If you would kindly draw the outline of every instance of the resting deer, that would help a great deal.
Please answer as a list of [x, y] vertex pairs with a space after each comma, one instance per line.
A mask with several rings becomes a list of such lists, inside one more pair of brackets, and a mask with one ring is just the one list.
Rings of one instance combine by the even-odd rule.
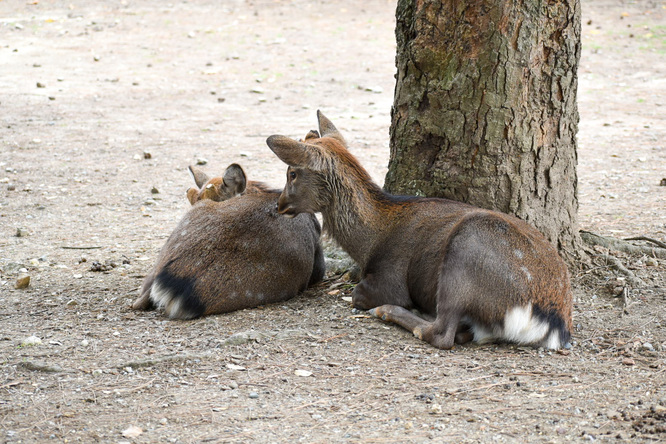
[[220, 202], [231, 198], [240, 194], [253, 194], [265, 192], [271, 192], [267, 185], [261, 182], [251, 181], [247, 181], [245, 174], [241, 167], [237, 164], [231, 164], [226, 170], [223, 176], [210, 178], [204, 171], [194, 166], [189, 166], [188, 170], [190, 174], [195, 182], [196, 186], [187, 190], [187, 198], [192, 205], [199, 201], [208, 199], [216, 202]]
[[319, 242], [320, 226], [315, 217], [309, 213], [293, 219], [282, 218], [275, 210], [280, 190], [270, 190], [260, 182], [247, 182], [242, 167], [232, 163], [227, 169], [223, 177], [210, 179], [200, 170], [189, 167], [199, 189], [188, 189], [188, 198], [193, 205], [177, 226], [163, 247], [153, 271], [145, 278], [140, 295], [132, 305], [132, 309], [162, 308], [170, 318], [188, 319], [206, 315], [223, 313], [289, 299], [307, 287], [321, 281], [325, 272], [323, 252]]
[[[311, 131], [303, 142], [277, 135], [269, 137], [266, 144], [288, 166], [286, 185], [278, 201], [278, 212], [288, 216], [318, 212], [322, 214], [325, 229], [361, 267], [362, 279], [352, 292], [352, 303], [356, 308], [368, 310], [375, 316], [399, 325], [436, 347], [449, 350], [455, 343], [473, 339], [478, 342], [504, 341], [542, 346], [555, 349], [568, 345], [572, 324], [572, 297], [567, 268], [554, 247], [533, 227], [516, 217], [441, 198], [397, 197], [383, 191], [347, 149], [345, 140], [332, 123], [318, 111], [319, 133]], [[417, 309], [422, 315], [413, 314], [412, 309]]]

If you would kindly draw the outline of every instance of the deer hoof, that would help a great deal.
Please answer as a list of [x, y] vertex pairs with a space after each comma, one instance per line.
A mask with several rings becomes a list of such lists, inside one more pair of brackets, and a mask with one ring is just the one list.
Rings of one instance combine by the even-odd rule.
[[379, 307], [376, 307], [369, 310], [368, 311], [371, 315], [377, 318], [381, 319], [385, 321], [386, 319], [386, 312]]

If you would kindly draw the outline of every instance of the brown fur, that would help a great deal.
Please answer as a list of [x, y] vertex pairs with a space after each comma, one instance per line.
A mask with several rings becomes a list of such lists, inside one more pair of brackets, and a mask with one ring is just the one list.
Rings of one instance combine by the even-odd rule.
[[290, 219], [278, 216], [276, 206], [279, 191], [269, 189], [259, 182], [246, 182], [244, 173], [238, 165], [232, 163], [223, 177], [209, 179], [203, 172], [191, 166], [190, 170], [199, 188], [196, 193], [188, 191], [188, 198], [193, 206], [180, 222], [163, 247], [153, 271], [145, 278], [140, 295], [132, 305], [133, 309], [149, 309], [156, 305], [164, 308], [170, 317], [183, 319], [232, 311], [285, 300], [324, 278], [325, 267], [322, 249], [319, 243], [320, 228], [315, 216], [305, 215]]
[[270, 191], [269, 187], [265, 184], [261, 182], [251, 181], [246, 181], [244, 172], [240, 166], [236, 164], [231, 164], [222, 176], [211, 178], [202, 170], [194, 166], [189, 166], [188, 169], [195, 182], [196, 186], [188, 189], [187, 194], [188, 201], [193, 205], [198, 201], [207, 199], [218, 202], [224, 201], [241, 193], [246, 194], [252, 194]]
[[[553, 348], [565, 345], [569, 339], [572, 325], [572, 299], [567, 268], [554, 247], [534, 228], [513, 216], [481, 209], [462, 203], [441, 199], [392, 196], [382, 191], [348, 150], [343, 137], [326, 117], [318, 113], [321, 138], [309, 137], [302, 143], [282, 136], [271, 136], [267, 141], [270, 148], [288, 165], [287, 182], [278, 202], [279, 212], [290, 215], [321, 212], [325, 228], [362, 268], [363, 278], [352, 294], [353, 305], [362, 309], [372, 309], [373, 314], [399, 324], [436, 347], [451, 348], [461, 327], [470, 329], [478, 341], [503, 340], [542, 345]], [[419, 309], [430, 322], [412, 313], [410, 309]]]

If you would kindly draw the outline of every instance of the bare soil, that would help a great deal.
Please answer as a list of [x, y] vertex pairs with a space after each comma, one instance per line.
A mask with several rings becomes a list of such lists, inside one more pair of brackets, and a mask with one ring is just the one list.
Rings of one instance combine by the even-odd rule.
[[[316, 125], [315, 110], [321, 108], [347, 137], [351, 149], [380, 184], [386, 171], [394, 69], [394, 1], [182, 1], [0, 1], [0, 442], [477, 442], [666, 441], [666, 260], [591, 248], [592, 265], [571, 271], [575, 290], [575, 344], [562, 353], [506, 345], [466, 346], [443, 352], [413, 338], [410, 333], [350, 309], [350, 283], [332, 274], [323, 284], [285, 303], [185, 322], [171, 321], [158, 312], [134, 312], [128, 308], [170, 231], [188, 208], [184, 192], [191, 184], [185, 167], [199, 161], [209, 173], [221, 172], [231, 162], [241, 162], [250, 178], [282, 186], [285, 168], [265, 145], [265, 138], [275, 132], [299, 138]], [[583, 50], [579, 74], [580, 133], [578, 183], [581, 229], [619, 238], [641, 235], [666, 241], [666, 187], [659, 184], [666, 175], [666, 1], [583, 0]], [[616, 255], [644, 284], [627, 286], [627, 279], [594, 254]], [[32, 278], [27, 289], [14, 289], [22, 268]], [[40, 340], [34, 346], [24, 342], [32, 335]]]

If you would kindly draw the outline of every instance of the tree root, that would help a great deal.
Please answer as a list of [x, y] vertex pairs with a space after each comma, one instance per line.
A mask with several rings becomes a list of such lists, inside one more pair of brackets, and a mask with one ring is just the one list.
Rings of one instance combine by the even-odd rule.
[[70, 369], [63, 368], [58, 365], [53, 365], [41, 362], [33, 361], [23, 361], [18, 365], [28, 370], [41, 372], [48, 373], [61, 373], [74, 372], [74, 370]]
[[597, 256], [604, 260], [614, 269], [626, 276], [628, 283], [633, 286], [636, 287], [644, 285], [644, 283], [641, 279], [636, 277], [634, 273], [625, 267], [620, 261], [620, 260], [613, 256], [605, 254], [601, 254]]
[[133, 361], [120, 364], [115, 367], [121, 369], [129, 368], [136, 369], [147, 367], [152, 367], [163, 363], [172, 362], [179, 362], [189, 360], [200, 360], [211, 355], [198, 354], [191, 354], [185, 353], [181, 354], [162, 356], [150, 359]]
[[655, 239], [644, 236], [638, 236], [634, 237], [628, 238], [623, 239], [626, 241], [633, 240], [640, 240], [644, 241], [651, 242], [662, 248], [666, 249], [666, 243], [660, 241]]
[[[634, 245], [626, 241], [610, 237], [601, 236], [593, 233], [581, 230], [580, 235], [583, 241], [591, 245], [598, 245], [613, 250], [631, 254], [645, 255], [657, 258], [666, 259], [666, 248], [660, 247], [651, 247]], [[643, 236], [632, 238], [629, 240], [645, 240], [655, 242], [654, 240]], [[656, 244], [662, 244], [658, 240]]]

